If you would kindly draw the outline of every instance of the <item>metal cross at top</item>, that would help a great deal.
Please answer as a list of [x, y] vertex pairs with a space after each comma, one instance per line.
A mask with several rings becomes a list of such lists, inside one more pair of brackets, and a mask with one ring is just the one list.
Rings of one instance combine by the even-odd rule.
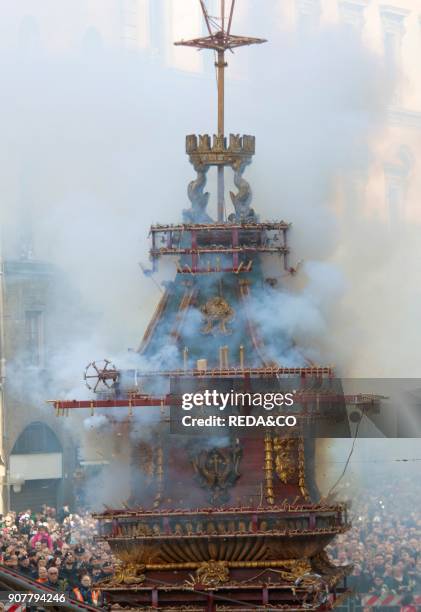
[[[194, 47], [200, 50], [205, 49], [209, 49], [214, 50], [217, 54], [217, 60], [215, 64], [217, 71], [218, 95], [218, 136], [224, 136], [225, 87], [225, 69], [228, 65], [225, 61], [225, 51], [229, 50], [232, 52], [234, 48], [256, 44], [260, 44], [267, 41], [264, 39], [232, 35], [231, 30], [236, 0], [232, 0], [227, 17], [226, 14], [226, 4], [225, 0], [221, 0], [220, 13], [219, 19], [210, 16], [205, 4], [205, 0], [199, 0], [206, 24], [209, 35], [207, 36], [186, 41], [175, 42], [175, 45], [182, 46]], [[224, 213], [224, 166], [218, 167], [218, 220], [222, 222]]]

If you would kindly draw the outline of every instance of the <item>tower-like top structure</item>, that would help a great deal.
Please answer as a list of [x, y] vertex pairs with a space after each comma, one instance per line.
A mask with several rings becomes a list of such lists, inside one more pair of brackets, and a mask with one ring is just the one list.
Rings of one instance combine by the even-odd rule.
[[[104, 413], [119, 408], [127, 410], [127, 426], [130, 430], [135, 409], [156, 406], [157, 418], [140, 441], [127, 440], [132, 452], [132, 495], [125, 506], [96, 515], [100, 523], [100, 538], [107, 540], [122, 564], [116, 576], [102, 585], [110, 601], [123, 605], [172, 610], [327, 610], [337, 604], [346, 589], [339, 585], [351, 568], [331, 565], [324, 548], [338, 534], [349, 528], [345, 504], [320, 499], [314, 475], [314, 439], [307, 435], [312, 428], [344, 415], [346, 401], [374, 409], [379, 399], [369, 396], [344, 397], [338, 391], [332, 366], [313, 364], [296, 348], [292, 336], [265, 328], [264, 317], [256, 317], [256, 308], [264, 310], [268, 321], [284, 316], [272, 307], [283, 277], [295, 271], [288, 265], [288, 224], [284, 221], [261, 221], [251, 206], [251, 188], [242, 176], [256, 149], [253, 135], [224, 134], [224, 90], [225, 52], [264, 40], [231, 35], [235, 4], [232, 0], [227, 14], [222, 0], [219, 21], [209, 16], [204, 1], [200, 0], [209, 36], [176, 44], [217, 52], [218, 87], [218, 129], [216, 135], [187, 135], [186, 150], [198, 176], [187, 186], [190, 205], [179, 224], [158, 224], [150, 227], [152, 274], [161, 258], [175, 259], [175, 279], [168, 283], [138, 349], [138, 367], [122, 371], [108, 361], [88, 364], [85, 374], [86, 383], [98, 395], [93, 399], [53, 402], [58, 415], [80, 408]], [[259, 432], [227, 426], [221, 436], [210, 428], [187, 436], [174, 416], [180, 414], [182, 392], [202, 392], [206, 389], [263, 393], [293, 389], [295, 393], [294, 411], [299, 427], [288, 436], [282, 426], [265, 427]], [[218, 168], [218, 217], [215, 222], [207, 212], [209, 193], [205, 192], [206, 174], [212, 165]], [[224, 168], [232, 167], [237, 193], [230, 193], [234, 211], [224, 218]], [[262, 261], [269, 256], [280, 261], [277, 274], [266, 278]], [[234, 415], [252, 416], [256, 409], [252, 404], [230, 407]], [[273, 414], [283, 414], [285, 408], [277, 407]]]
[[194, 137], [190, 137], [187, 142], [187, 151], [190, 155], [192, 163], [200, 167], [206, 167], [210, 165], [218, 166], [217, 218], [220, 223], [224, 220], [225, 205], [224, 198], [224, 169], [226, 165], [240, 165], [247, 162], [254, 151], [254, 141], [247, 140], [243, 156], [239, 142], [234, 150], [227, 151], [225, 144], [225, 70], [227, 66], [225, 57], [226, 51], [245, 46], [264, 43], [264, 39], [233, 35], [231, 32], [236, 0], [231, 0], [228, 19], [226, 19], [226, 5], [225, 0], [221, 0], [219, 21], [210, 16], [203, 0], [199, 0], [208, 32], [208, 36], [185, 41], [176, 42], [175, 44], [196, 48], [200, 50], [206, 49], [215, 51], [217, 59], [215, 65], [217, 72], [218, 103], [217, 108], [217, 136], [215, 144], [218, 150], [216, 155], [209, 155], [207, 150], [199, 151], [195, 145]]

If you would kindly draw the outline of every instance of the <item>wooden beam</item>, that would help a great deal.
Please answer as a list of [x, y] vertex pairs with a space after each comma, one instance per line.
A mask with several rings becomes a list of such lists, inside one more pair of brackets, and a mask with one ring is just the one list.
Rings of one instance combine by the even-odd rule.
[[235, 4], [235, 0], [232, 0], [228, 25], [227, 30], [227, 35], [229, 36], [230, 34], [233, 16], [234, 12]]

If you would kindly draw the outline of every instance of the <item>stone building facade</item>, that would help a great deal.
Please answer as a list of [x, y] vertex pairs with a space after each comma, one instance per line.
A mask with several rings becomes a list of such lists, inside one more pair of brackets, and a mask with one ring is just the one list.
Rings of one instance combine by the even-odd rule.
[[72, 502], [72, 479], [76, 464], [76, 446], [72, 435], [45, 402], [49, 389], [52, 373], [49, 367], [49, 356], [55, 341], [52, 324], [57, 303], [55, 293], [57, 271], [50, 265], [30, 259], [2, 261], [0, 313], [1, 339], [0, 347], [2, 368], [1, 388], [2, 458], [2, 513], [8, 510], [37, 509], [44, 503], [54, 506]]

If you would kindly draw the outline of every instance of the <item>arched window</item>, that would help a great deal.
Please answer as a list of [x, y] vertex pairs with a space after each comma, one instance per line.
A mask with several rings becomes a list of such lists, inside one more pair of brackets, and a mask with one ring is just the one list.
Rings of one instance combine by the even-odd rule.
[[62, 447], [56, 435], [49, 426], [41, 422], [34, 422], [27, 426], [19, 436], [12, 450], [12, 454], [54, 453], [62, 452]]
[[395, 157], [390, 161], [385, 164], [386, 203], [388, 210], [391, 225], [400, 223], [405, 219], [406, 209], [406, 196], [408, 188], [408, 182], [414, 163], [414, 156], [411, 151], [407, 146], [403, 145], [397, 150]]
[[353, 1], [347, 0], [342, 0], [339, 5], [339, 9], [340, 15], [342, 19], [345, 24], [354, 28], [357, 32], [362, 30], [364, 23], [364, 15], [366, 4], [360, 0]]

